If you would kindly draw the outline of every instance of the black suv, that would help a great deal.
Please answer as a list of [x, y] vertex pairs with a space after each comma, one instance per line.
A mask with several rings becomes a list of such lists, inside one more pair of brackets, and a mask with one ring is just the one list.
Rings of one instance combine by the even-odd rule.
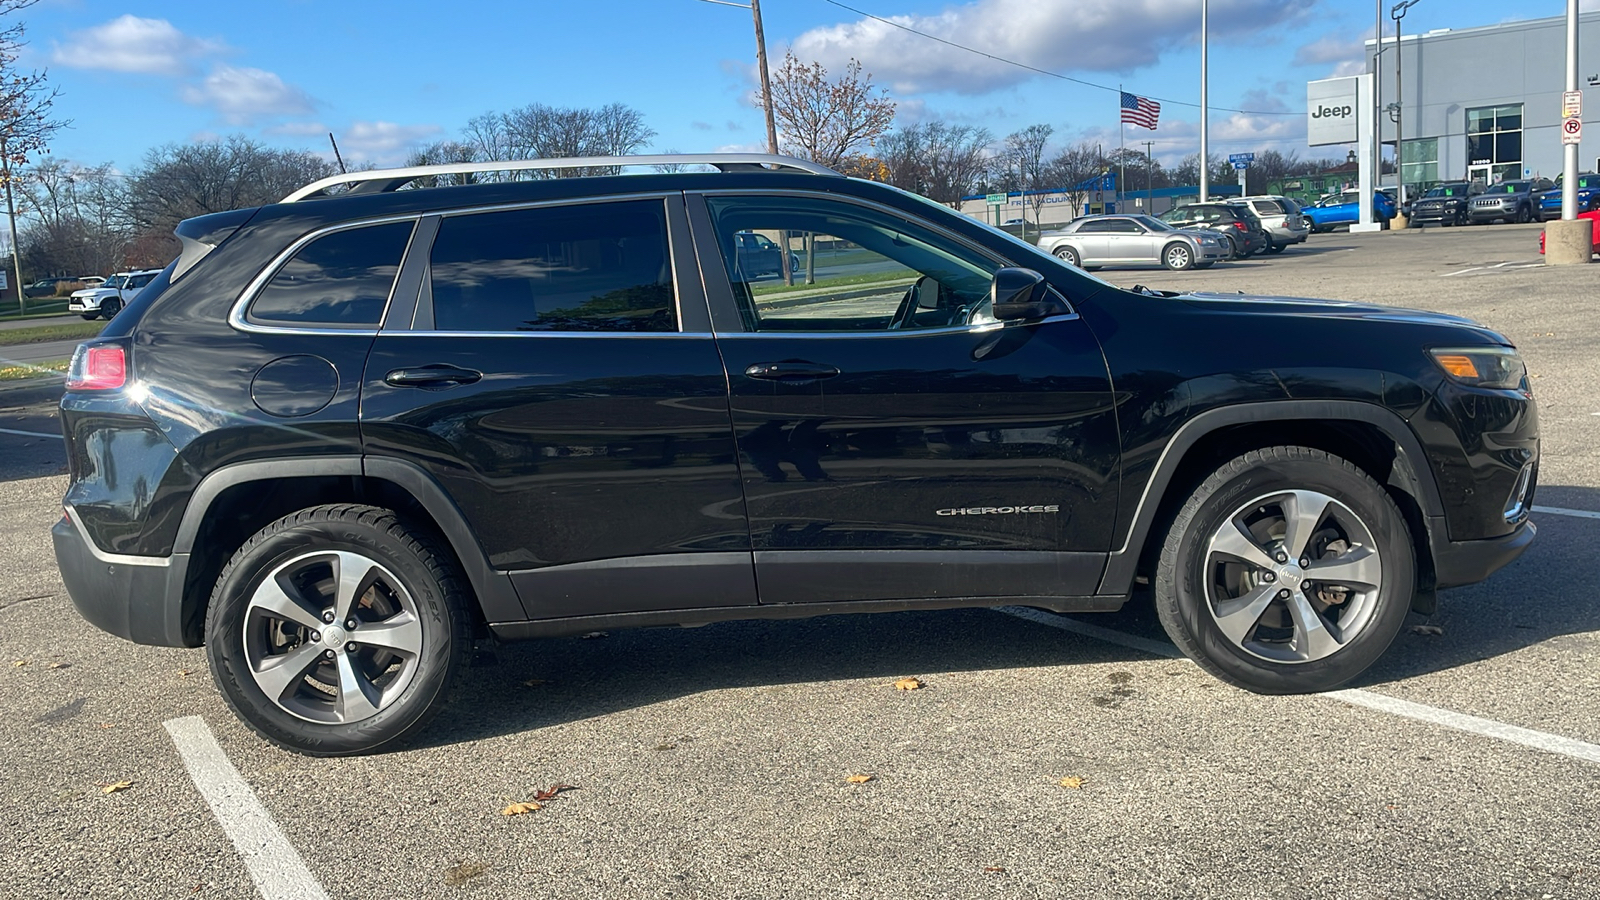
[[1434, 186], [1412, 204], [1408, 222], [1410, 227], [1423, 227], [1429, 224], [1463, 226], [1469, 223], [1469, 201], [1483, 192], [1483, 184], [1475, 182], [1451, 182]]
[[1178, 228], [1207, 228], [1227, 237], [1231, 258], [1246, 258], [1258, 252], [1269, 251], [1272, 246], [1272, 240], [1261, 220], [1246, 204], [1235, 202], [1217, 202], [1183, 205], [1167, 211], [1158, 218]]
[[[1219, 678], [1261, 693], [1324, 691], [1357, 676], [1386, 650], [1410, 609], [1431, 610], [1436, 589], [1482, 580], [1529, 545], [1539, 446], [1536, 409], [1520, 359], [1506, 338], [1464, 319], [1360, 304], [1119, 289], [938, 203], [792, 159], [733, 156], [690, 158], [723, 171], [517, 180], [396, 191], [417, 171], [353, 173], [306, 187], [279, 204], [184, 221], [181, 257], [75, 356], [61, 412], [72, 476], [53, 539], [64, 581], [79, 612], [102, 629], [144, 644], [205, 647], [217, 686], [242, 720], [277, 745], [320, 756], [370, 751], [415, 733], [441, 704], [476, 640], [534, 638], [626, 626], [697, 625], [724, 620], [1017, 604], [1062, 612], [1115, 611], [1148, 579], [1161, 620], [1181, 649]], [[791, 284], [742, 270], [739, 237], [773, 233], [810, 248]], [[593, 160], [498, 163], [505, 170], [594, 166]], [[662, 156], [611, 160], [617, 166], [660, 164]]]

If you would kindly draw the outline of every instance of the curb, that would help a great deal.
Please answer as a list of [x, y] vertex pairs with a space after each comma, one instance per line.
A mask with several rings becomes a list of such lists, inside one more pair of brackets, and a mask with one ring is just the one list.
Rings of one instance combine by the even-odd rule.
[[61, 376], [35, 378], [4, 383], [0, 383], [0, 407], [24, 406], [52, 400], [59, 401], [65, 390], [65, 379]]

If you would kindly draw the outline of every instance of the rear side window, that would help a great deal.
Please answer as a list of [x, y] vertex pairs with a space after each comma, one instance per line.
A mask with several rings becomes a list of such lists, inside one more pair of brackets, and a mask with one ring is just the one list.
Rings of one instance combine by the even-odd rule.
[[1274, 200], [1259, 200], [1253, 201], [1254, 211], [1259, 215], [1274, 215], [1283, 214], [1285, 210], [1281, 204]]
[[669, 332], [678, 329], [663, 201], [640, 200], [471, 214], [444, 218], [433, 246], [430, 267], [435, 327], [443, 331], [536, 331]]
[[308, 327], [375, 328], [379, 325], [415, 223], [399, 222], [341, 230], [319, 237], [299, 250], [272, 278], [250, 306], [249, 320], [265, 324]]

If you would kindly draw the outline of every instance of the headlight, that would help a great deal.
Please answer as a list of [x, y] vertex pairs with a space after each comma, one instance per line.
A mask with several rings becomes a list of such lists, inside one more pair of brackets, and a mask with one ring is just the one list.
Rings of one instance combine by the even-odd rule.
[[1526, 367], [1515, 349], [1502, 347], [1475, 347], [1471, 348], [1444, 348], [1430, 350], [1431, 356], [1448, 377], [1459, 383], [1481, 388], [1510, 390], [1525, 389]]

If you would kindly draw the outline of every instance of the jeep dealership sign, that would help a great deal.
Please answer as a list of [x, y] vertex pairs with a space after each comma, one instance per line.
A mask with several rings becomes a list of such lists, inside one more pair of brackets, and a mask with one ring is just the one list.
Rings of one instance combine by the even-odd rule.
[[1357, 115], [1359, 107], [1357, 102], [1358, 76], [1353, 76], [1307, 82], [1308, 144], [1312, 146], [1354, 143], [1357, 139]]

